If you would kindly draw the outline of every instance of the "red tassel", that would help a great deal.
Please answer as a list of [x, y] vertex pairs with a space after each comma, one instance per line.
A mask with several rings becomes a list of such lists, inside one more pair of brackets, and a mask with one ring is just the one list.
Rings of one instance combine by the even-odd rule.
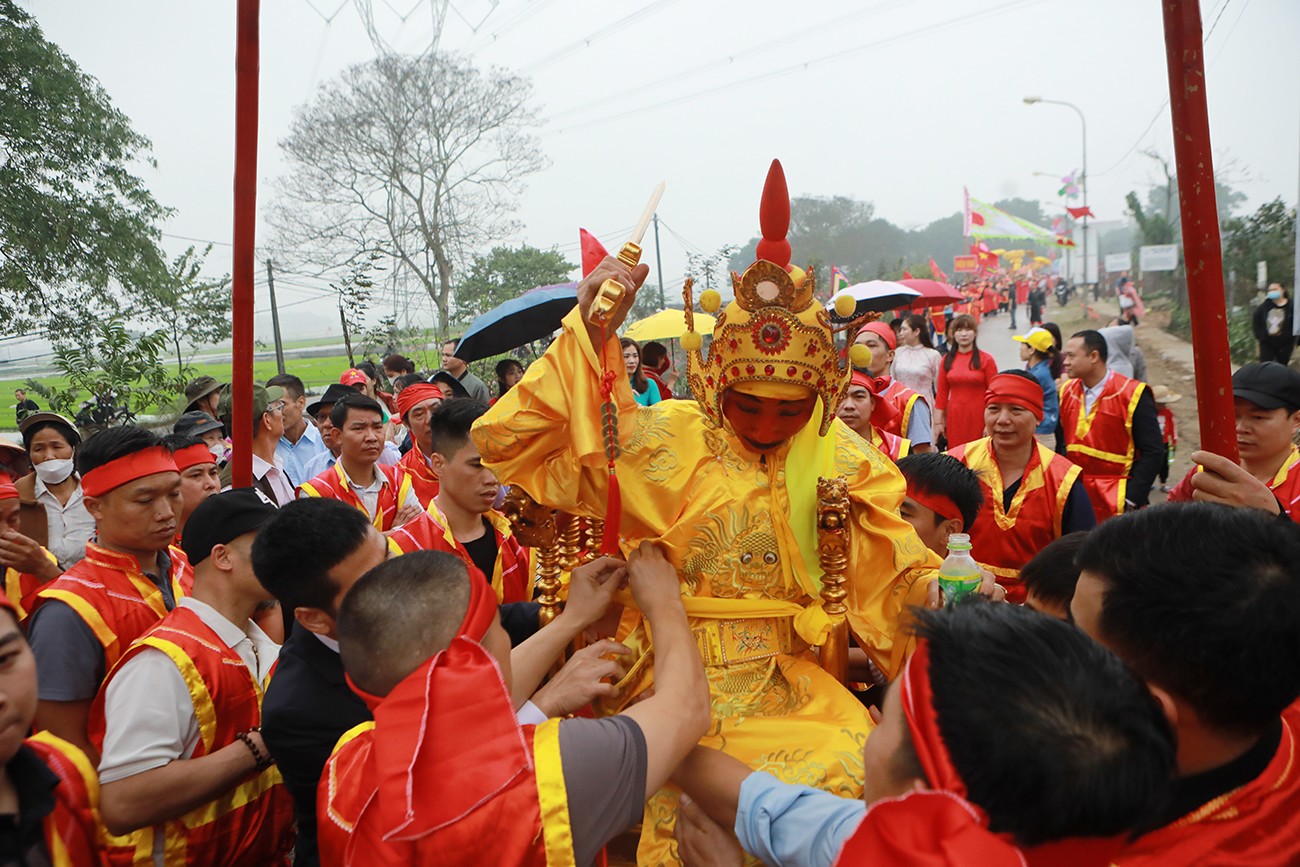
[[609, 469], [609, 480], [606, 511], [600, 549], [600, 555], [605, 556], [621, 557], [620, 543], [621, 515], [621, 490], [612, 464]]

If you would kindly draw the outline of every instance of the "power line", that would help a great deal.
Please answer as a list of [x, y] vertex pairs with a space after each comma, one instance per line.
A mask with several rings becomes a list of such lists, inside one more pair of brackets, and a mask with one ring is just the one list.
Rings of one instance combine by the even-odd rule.
[[1041, 4], [1048, 0], [1013, 0], [1000, 5], [899, 34], [832, 53], [823, 57], [802, 61], [764, 73], [637, 108], [577, 123], [554, 131], [560, 134], [676, 105], [706, 96], [710, 96], [818, 67], [873, 49], [899, 44], [920, 37], [947, 30], [1010, 11]]
[[540, 59], [524, 66], [519, 70], [521, 74], [527, 74], [557, 61], [577, 51], [584, 49], [593, 43], [622, 30], [636, 22], [657, 12], [678, 0], [656, 0], [648, 5], [612, 23], [593, 32], [587, 36], [544, 56]]
[[791, 45], [812, 37], [824, 37], [825, 33], [858, 20], [916, 2], [916, 0], [890, 0], [884, 3], [856, 11], [840, 17], [781, 37], [685, 70], [576, 106], [549, 114], [548, 120], [553, 120], [613, 102], [618, 102], [630, 96], [706, 72], [721, 67], [725, 67], [754, 56], [762, 56], [773, 50], [784, 49]]

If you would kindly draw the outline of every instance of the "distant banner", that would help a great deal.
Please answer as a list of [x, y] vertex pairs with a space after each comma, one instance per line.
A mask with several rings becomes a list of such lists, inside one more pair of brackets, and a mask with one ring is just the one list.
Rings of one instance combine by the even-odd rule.
[[1049, 245], [1055, 243], [1055, 236], [1051, 231], [969, 196], [968, 192], [964, 189], [964, 228], [966, 236], [977, 239], [992, 238], [1026, 239]]
[[973, 273], [978, 272], [980, 267], [979, 258], [977, 255], [956, 255], [954, 258], [954, 271], [960, 273]]
[[1177, 269], [1179, 257], [1178, 247], [1175, 243], [1167, 245], [1149, 245], [1140, 247], [1139, 259], [1141, 271], [1145, 272], [1172, 271]]
[[1132, 266], [1132, 258], [1130, 252], [1107, 254], [1104, 259], [1104, 264], [1106, 272], [1113, 273], [1131, 270]]

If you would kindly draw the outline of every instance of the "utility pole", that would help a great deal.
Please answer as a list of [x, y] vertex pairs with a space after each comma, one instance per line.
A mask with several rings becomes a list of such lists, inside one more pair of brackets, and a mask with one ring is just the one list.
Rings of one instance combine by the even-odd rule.
[[282, 375], [286, 372], [280, 327], [278, 313], [278, 309], [274, 286], [273, 271], [273, 263], [269, 257], [266, 264], [275, 350], [278, 373]]
[[661, 310], [666, 308], [664, 285], [663, 278], [661, 252], [659, 234], [659, 223], [656, 210], [653, 216], [653, 220], [655, 236], [656, 254], [656, 261], [658, 273], [659, 293], [659, 305]]

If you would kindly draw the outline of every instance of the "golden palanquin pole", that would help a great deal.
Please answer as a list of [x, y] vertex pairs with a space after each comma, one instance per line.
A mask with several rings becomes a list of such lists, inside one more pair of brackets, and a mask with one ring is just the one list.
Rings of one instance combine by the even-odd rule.
[[537, 565], [536, 585], [540, 607], [539, 622], [543, 626], [551, 622], [561, 611], [562, 605], [559, 598], [561, 569], [557, 510], [541, 506], [518, 485], [511, 485], [501, 510], [510, 522], [513, 534], [520, 544], [536, 552]]
[[817, 528], [819, 565], [823, 571], [821, 596], [825, 613], [832, 619], [833, 626], [819, 653], [821, 667], [842, 683], [847, 679], [848, 629], [846, 620], [847, 578], [849, 543], [849, 501], [847, 481], [843, 476], [831, 479], [818, 478]]

